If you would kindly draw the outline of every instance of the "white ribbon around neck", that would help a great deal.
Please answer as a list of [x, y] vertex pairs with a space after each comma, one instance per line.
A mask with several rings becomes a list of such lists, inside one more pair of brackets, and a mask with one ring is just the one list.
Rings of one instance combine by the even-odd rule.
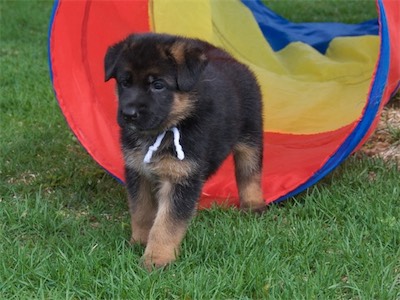
[[159, 134], [154, 144], [150, 146], [144, 158], [143, 162], [147, 164], [148, 163], [150, 163], [153, 153], [158, 150], [159, 147], [166, 134], [167, 131], [172, 131], [174, 136], [174, 144], [176, 151], [177, 157], [179, 160], [183, 160], [185, 156], [182, 147], [180, 143], [180, 133], [177, 127], [173, 127]]

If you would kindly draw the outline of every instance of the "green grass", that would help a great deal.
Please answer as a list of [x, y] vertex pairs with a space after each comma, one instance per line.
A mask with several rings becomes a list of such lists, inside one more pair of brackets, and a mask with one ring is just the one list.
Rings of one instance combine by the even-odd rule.
[[377, 17], [375, 1], [371, 0], [262, 0], [267, 6], [282, 16], [294, 22], [334, 22], [357, 23], [363, 22]]
[[33, 297], [54, 299], [86, 297], [99, 298], [160, 299], [172, 298], [185, 299], [233, 298], [240, 299], [272, 298], [369, 299], [395, 299], [400, 287], [400, 205], [399, 173], [395, 167], [388, 167], [379, 161], [352, 158], [326, 180], [296, 199], [291, 199], [282, 205], [272, 206], [268, 212], [260, 217], [242, 214], [235, 210], [214, 209], [209, 211], [201, 211], [193, 221], [183, 245], [182, 254], [177, 263], [167, 269], [148, 274], [137, 263], [143, 250], [140, 246], [130, 247], [127, 242], [129, 235], [129, 220], [122, 191], [111, 178], [93, 174], [94, 183], [79, 176], [84, 183], [47, 192], [34, 179], [28, 184], [37, 186], [38, 191], [30, 191], [25, 183], [17, 184], [13, 192], [3, 198], [1, 202], [0, 253], [0, 298], [29, 299]]
[[1, 1], [0, 98], [0, 299], [113, 299], [373, 299], [395, 299], [400, 297], [400, 175], [395, 166], [363, 157], [352, 157], [327, 178], [306, 192], [279, 205], [274, 205], [263, 215], [258, 217], [241, 213], [233, 209], [224, 210], [217, 208], [199, 212], [193, 221], [182, 246], [181, 256], [175, 264], [163, 270], [147, 273], [137, 264], [144, 248], [128, 245], [130, 229], [124, 190], [94, 162], [79, 145], [67, 127], [55, 100], [48, 75], [47, 58], [47, 27], [52, 2], [16, 1]]

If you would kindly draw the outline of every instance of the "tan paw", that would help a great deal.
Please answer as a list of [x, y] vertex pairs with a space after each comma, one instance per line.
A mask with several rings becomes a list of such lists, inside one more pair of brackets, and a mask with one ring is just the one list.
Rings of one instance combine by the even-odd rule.
[[150, 255], [145, 253], [141, 259], [141, 262], [145, 269], [147, 269], [149, 272], [155, 269], [163, 268], [164, 267], [175, 261], [176, 259], [175, 255], [171, 256], [162, 255], [164, 256], [156, 255]]
[[146, 246], [148, 241], [148, 230], [147, 232], [141, 231], [139, 235], [138, 232], [134, 233], [132, 233], [130, 241], [131, 244], [140, 244], [144, 246]]
[[254, 203], [251, 205], [243, 203], [241, 203], [240, 208], [241, 211], [254, 213], [257, 214], [262, 214], [267, 209], [267, 205], [264, 200], [261, 202], [256, 204]]

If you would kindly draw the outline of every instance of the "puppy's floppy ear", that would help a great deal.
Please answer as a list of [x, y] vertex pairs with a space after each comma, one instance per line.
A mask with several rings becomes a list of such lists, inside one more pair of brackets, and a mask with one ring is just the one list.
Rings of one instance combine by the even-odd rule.
[[107, 52], [104, 59], [105, 78], [105, 82], [112, 78], [116, 78], [116, 66], [120, 56], [124, 47], [124, 42], [120, 42], [108, 48]]
[[195, 85], [199, 79], [208, 62], [204, 49], [204, 45], [199, 42], [195, 41], [191, 41], [187, 42], [177, 42], [173, 45], [171, 49], [171, 53], [174, 59], [177, 64], [177, 84], [179, 90], [187, 92], [191, 90]]

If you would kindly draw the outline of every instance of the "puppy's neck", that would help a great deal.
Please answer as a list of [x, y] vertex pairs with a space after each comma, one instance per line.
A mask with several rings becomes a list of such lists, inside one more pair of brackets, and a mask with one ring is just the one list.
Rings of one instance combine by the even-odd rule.
[[151, 162], [151, 159], [154, 153], [157, 151], [161, 144], [167, 132], [167, 131], [171, 131], [173, 134], [173, 139], [176, 152], [176, 155], [179, 160], [183, 160], [185, 156], [182, 147], [180, 143], [180, 132], [177, 127], [173, 127], [160, 133], [157, 137], [154, 143], [149, 147], [147, 152], [144, 158], [143, 162], [147, 164]]

